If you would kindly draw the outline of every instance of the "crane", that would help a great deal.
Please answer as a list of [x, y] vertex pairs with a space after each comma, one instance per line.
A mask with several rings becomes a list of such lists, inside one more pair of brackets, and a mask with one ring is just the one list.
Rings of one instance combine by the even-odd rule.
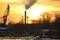
[[0, 35], [3, 36], [8, 35], [5, 33], [8, 33], [8, 29], [6, 25], [8, 14], [9, 16], [9, 12], [10, 6], [8, 5], [4, 14], [3, 17], [0, 17], [3, 19], [3, 23], [0, 23]]
[[3, 22], [2, 26], [5, 27], [6, 26], [7, 18], [9, 14], [10, 6], [8, 5], [4, 14], [3, 17], [0, 18], [3, 18]]

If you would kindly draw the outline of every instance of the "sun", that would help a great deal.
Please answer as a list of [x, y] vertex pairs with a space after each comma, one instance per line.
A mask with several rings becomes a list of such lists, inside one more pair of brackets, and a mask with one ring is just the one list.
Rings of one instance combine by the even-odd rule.
[[34, 6], [27, 10], [27, 14], [29, 18], [37, 20], [38, 19], [42, 17], [40, 15], [43, 13], [41, 12], [45, 12], [49, 9], [47, 7], [41, 6], [37, 5], [39, 6]]

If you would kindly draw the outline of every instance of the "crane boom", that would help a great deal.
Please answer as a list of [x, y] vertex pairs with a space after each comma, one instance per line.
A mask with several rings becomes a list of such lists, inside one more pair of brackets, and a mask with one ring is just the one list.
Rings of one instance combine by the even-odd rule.
[[4, 20], [3, 24], [6, 25], [7, 17], [9, 14], [10, 6], [8, 5], [3, 17], [3, 22]]

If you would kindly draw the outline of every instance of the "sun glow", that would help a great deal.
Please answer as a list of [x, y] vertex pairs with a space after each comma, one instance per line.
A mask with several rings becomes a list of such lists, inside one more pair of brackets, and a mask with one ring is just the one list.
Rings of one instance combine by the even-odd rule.
[[19, 0], [1, 0], [1, 2], [19, 2]]
[[40, 15], [43, 13], [41, 12], [45, 12], [49, 9], [48, 8], [43, 6], [38, 5], [36, 6], [31, 7], [28, 11], [27, 9], [27, 16], [28, 14], [29, 18], [37, 20], [35, 19], [38, 19], [42, 17]]

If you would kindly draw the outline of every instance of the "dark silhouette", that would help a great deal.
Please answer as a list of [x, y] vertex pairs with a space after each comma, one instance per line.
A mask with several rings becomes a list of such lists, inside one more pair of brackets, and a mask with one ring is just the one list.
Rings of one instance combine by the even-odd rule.
[[4, 19], [3, 20], [4, 22], [0, 24], [2, 27], [6, 27], [6, 24], [7, 18], [9, 14], [10, 6], [8, 5], [6, 10], [3, 16], [4, 17], [0, 17]]

